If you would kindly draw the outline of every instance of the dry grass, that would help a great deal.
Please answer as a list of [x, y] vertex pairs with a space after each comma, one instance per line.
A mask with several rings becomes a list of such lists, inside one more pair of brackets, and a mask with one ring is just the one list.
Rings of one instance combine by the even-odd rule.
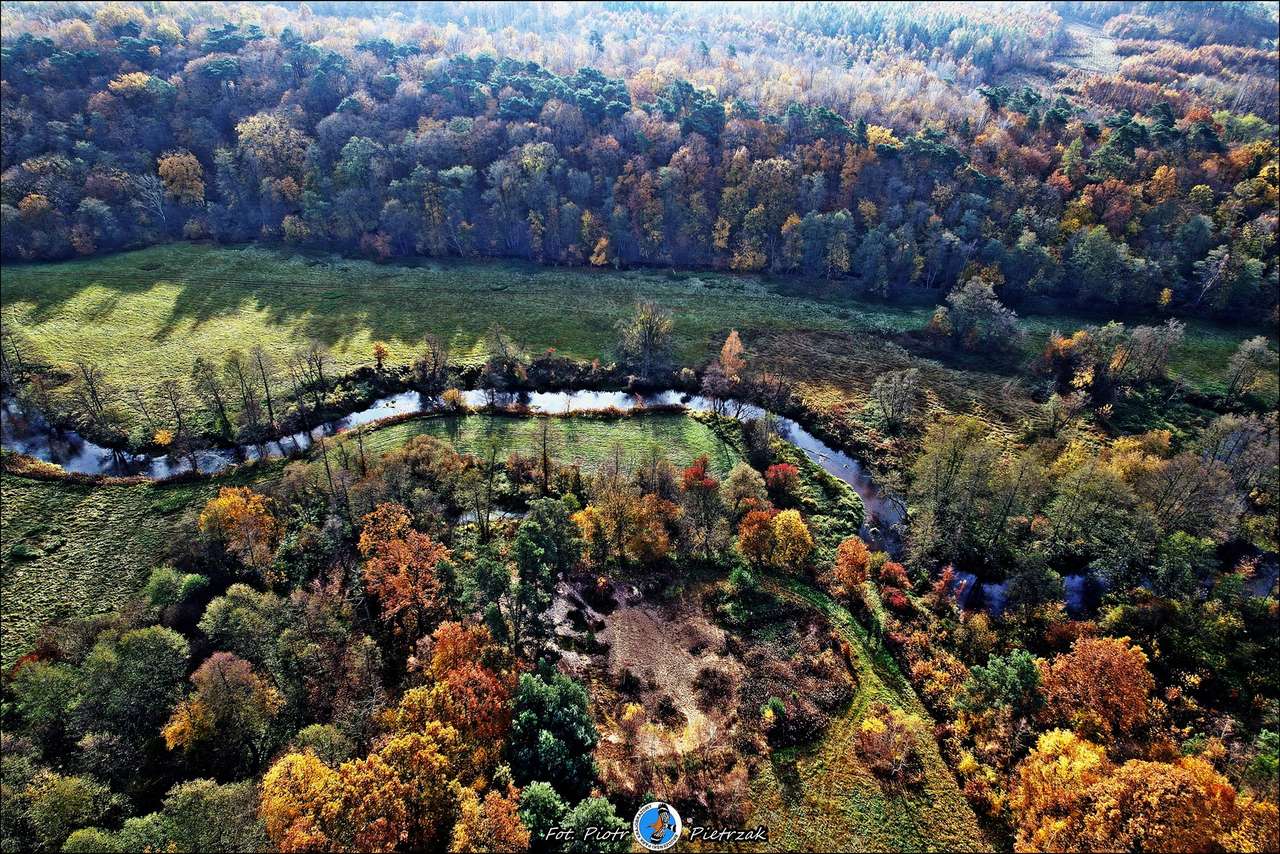
[[753, 352], [761, 363], [791, 380], [805, 404], [819, 411], [843, 411], [854, 415], [867, 404], [872, 386], [881, 372], [917, 368], [930, 410], [976, 414], [998, 426], [1010, 427], [1032, 416], [1037, 406], [1025, 381], [1000, 374], [950, 368], [936, 361], [914, 355], [901, 346], [878, 335], [864, 333], [795, 332], [770, 334], [753, 342]]
[[930, 720], [916, 695], [887, 654], [872, 655], [864, 630], [848, 612], [827, 595], [795, 579], [773, 579], [769, 587], [789, 601], [806, 603], [823, 613], [851, 647], [860, 682], [853, 702], [845, 712], [832, 720], [820, 742], [810, 748], [775, 752], [771, 761], [753, 781], [754, 812], [748, 823], [770, 827], [770, 850], [849, 851], [979, 851], [992, 849], [932, 738], [923, 740], [921, 751], [925, 772], [923, 781], [911, 791], [896, 792], [886, 789], [858, 757], [854, 745], [858, 728], [870, 705], [877, 700]]

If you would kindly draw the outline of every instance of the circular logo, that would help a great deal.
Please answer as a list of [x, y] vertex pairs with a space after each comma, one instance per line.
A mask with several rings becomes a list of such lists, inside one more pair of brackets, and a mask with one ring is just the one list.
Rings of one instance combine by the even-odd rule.
[[664, 851], [670, 848], [679, 840], [682, 830], [682, 820], [675, 808], [664, 802], [650, 802], [640, 807], [633, 821], [633, 836], [646, 849], [652, 851]]

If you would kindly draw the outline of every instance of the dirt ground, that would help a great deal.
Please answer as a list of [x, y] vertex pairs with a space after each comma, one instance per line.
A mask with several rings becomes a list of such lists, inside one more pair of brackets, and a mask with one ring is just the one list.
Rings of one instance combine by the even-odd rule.
[[[559, 638], [571, 647], [563, 653], [562, 664], [578, 678], [594, 684], [593, 697], [604, 699], [618, 698], [617, 692], [606, 688], [632, 678], [638, 682], [637, 701], [669, 731], [670, 739], [641, 736], [641, 746], [652, 755], [675, 752], [687, 752], [714, 740], [725, 732], [735, 709], [732, 703], [713, 709], [700, 708], [697, 691], [701, 672], [708, 668], [727, 677], [730, 691], [735, 694], [743, 673], [743, 665], [726, 650], [726, 632], [709, 621], [693, 597], [684, 602], [666, 603], [652, 601], [634, 584], [623, 582], [611, 586], [610, 591], [617, 607], [597, 610], [563, 581], [552, 610]], [[605, 738], [616, 742], [620, 736], [614, 731], [605, 733]], [[595, 656], [586, 652], [593, 636]]]

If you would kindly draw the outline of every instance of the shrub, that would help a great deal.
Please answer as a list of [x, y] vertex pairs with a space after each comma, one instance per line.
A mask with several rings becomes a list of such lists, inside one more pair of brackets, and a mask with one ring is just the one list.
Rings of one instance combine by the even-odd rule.
[[859, 728], [857, 747], [859, 754], [873, 772], [884, 781], [897, 785], [909, 784], [919, 778], [923, 770], [918, 751], [918, 741], [923, 724], [920, 718], [878, 702], [873, 704]]

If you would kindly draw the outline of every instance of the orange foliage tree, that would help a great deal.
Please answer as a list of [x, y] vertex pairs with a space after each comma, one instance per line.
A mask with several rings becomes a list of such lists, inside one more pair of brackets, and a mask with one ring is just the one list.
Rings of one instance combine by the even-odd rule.
[[288, 753], [275, 763], [263, 778], [259, 808], [270, 841], [277, 850], [286, 852], [355, 850], [377, 852], [400, 850], [436, 850], [444, 847], [458, 812], [457, 768], [461, 745], [456, 730], [435, 720], [426, 720], [402, 707], [388, 714], [389, 730], [368, 756], [344, 762], [334, 770], [309, 751]]
[[1277, 850], [1280, 833], [1276, 806], [1239, 795], [1225, 778], [1200, 757], [1181, 757], [1173, 763], [1132, 760], [1116, 767], [1107, 760], [1104, 749], [1065, 730], [1054, 730], [1040, 736], [1037, 745], [1019, 766], [1011, 793], [1011, 805], [1017, 816], [1016, 851], [1138, 851]]
[[511, 787], [504, 795], [490, 789], [481, 800], [473, 789], [465, 788], [460, 791], [458, 820], [454, 827], [449, 851], [454, 854], [521, 852], [529, 850], [530, 834], [517, 813], [517, 792]]
[[836, 580], [845, 590], [847, 594], [851, 594], [867, 580], [870, 557], [870, 551], [864, 542], [857, 536], [851, 536], [842, 541], [837, 548], [833, 569]]
[[1132, 736], [1149, 718], [1149, 696], [1154, 687], [1154, 681], [1147, 667], [1147, 657], [1140, 649], [1129, 644], [1129, 638], [1085, 637], [1076, 641], [1069, 653], [1058, 656], [1041, 667], [1046, 700], [1045, 713], [1051, 721], [1070, 725], [1079, 732], [1107, 743], [1118, 736]]
[[778, 514], [776, 510], [754, 510], [747, 513], [739, 524], [738, 533], [738, 549], [748, 562], [755, 565], [764, 565], [772, 560], [775, 542], [773, 526], [773, 517]]
[[379, 599], [383, 620], [394, 623], [396, 632], [416, 637], [441, 607], [441, 580], [438, 573], [441, 563], [450, 559], [449, 549], [426, 534], [410, 529], [408, 512], [400, 505], [383, 503], [361, 520], [363, 529], [358, 542], [358, 548], [365, 561], [363, 576], [367, 590]]

